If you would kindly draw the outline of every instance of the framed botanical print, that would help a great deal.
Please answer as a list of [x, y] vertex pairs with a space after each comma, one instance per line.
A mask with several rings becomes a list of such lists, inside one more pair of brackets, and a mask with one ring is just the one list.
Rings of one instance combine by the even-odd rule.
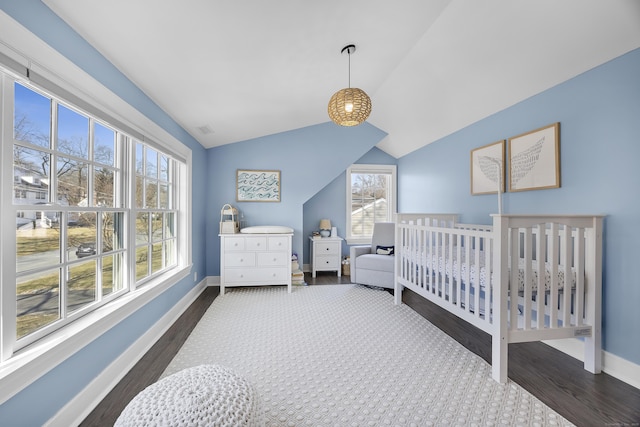
[[509, 191], [522, 191], [555, 188], [560, 187], [560, 176], [559, 123], [555, 123], [514, 137], [509, 139]]
[[505, 192], [505, 141], [503, 140], [471, 150], [471, 195], [490, 194], [496, 194], [500, 188], [500, 192]]

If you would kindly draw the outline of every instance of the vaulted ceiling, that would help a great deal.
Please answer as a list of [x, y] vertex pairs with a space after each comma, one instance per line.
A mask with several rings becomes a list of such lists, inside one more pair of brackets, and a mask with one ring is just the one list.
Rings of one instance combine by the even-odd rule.
[[326, 104], [333, 93], [348, 84], [348, 57], [339, 53], [346, 44], [355, 43], [358, 49], [351, 57], [351, 85], [365, 90], [372, 98], [373, 110], [368, 122], [390, 134], [377, 146], [396, 158], [640, 46], [640, 2], [633, 0], [338, 0], [309, 1], [295, 0], [120, 0], [98, 1], [76, 0], [42, 0], [47, 5], [118, 68], [205, 147], [213, 147], [329, 121]]

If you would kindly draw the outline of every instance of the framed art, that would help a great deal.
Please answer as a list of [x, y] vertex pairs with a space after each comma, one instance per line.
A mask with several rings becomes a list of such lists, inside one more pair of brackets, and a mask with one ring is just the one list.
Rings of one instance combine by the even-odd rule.
[[503, 140], [471, 150], [470, 168], [471, 178], [471, 195], [490, 194], [496, 194], [500, 188], [500, 192], [505, 192], [505, 140]]
[[522, 191], [555, 188], [560, 188], [559, 123], [555, 123], [514, 137], [509, 139], [509, 191]]
[[238, 169], [236, 176], [236, 201], [241, 202], [280, 202], [280, 170], [248, 170]]

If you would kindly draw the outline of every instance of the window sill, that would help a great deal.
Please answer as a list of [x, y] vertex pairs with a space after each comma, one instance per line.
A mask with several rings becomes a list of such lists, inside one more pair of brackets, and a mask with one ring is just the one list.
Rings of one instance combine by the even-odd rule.
[[15, 353], [11, 358], [0, 364], [0, 405], [9, 399], [104, 333], [124, 319], [148, 303], [163, 292], [190, 274], [191, 265], [182, 268], [173, 270], [151, 281], [143, 287], [127, 294], [71, 323], [63, 328]]

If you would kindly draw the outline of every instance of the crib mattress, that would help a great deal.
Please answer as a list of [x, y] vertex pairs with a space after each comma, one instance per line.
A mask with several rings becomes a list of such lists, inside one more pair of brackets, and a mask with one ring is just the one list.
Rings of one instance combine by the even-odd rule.
[[[462, 260], [460, 268], [458, 268], [457, 251], [453, 250], [453, 262], [440, 254], [437, 254], [435, 248], [426, 257], [417, 252], [412, 257], [412, 261], [425, 260], [426, 264], [423, 266], [430, 272], [437, 272], [462, 283], [466, 282], [467, 276], [467, 270], [469, 270], [469, 280], [472, 287], [476, 287], [479, 284], [482, 290], [486, 287], [487, 275], [487, 271], [484, 260], [485, 257], [481, 250], [479, 269], [475, 264], [475, 250], [470, 250], [471, 263], [465, 262], [466, 253], [463, 248], [461, 256]], [[525, 277], [525, 263], [523, 259], [519, 259], [518, 266], [518, 291], [524, 291]], [[538, 285], [538, 269], [537, 262], [533, 261], [531, 271], [531, 287], [532, 291], [537, 291]], [[565, 269], [563, 265], [558, 265], [557, 270], [557, 289], [562, 290], [565, 285]], [[547, 262], [545, 265], [545, 272], [544, 283], [546, 291], [550, 290], [552, 281], [551, 264]], [[570, 287], [575, 287], [575, 269], [571, 267]], [[494, 274], [491, 270], [491, 282], [493, 285]], [[449, 255], [447, 248], [445, 250], [446, 255]], [[409, 253], [408, 247], [404, 253]]]

